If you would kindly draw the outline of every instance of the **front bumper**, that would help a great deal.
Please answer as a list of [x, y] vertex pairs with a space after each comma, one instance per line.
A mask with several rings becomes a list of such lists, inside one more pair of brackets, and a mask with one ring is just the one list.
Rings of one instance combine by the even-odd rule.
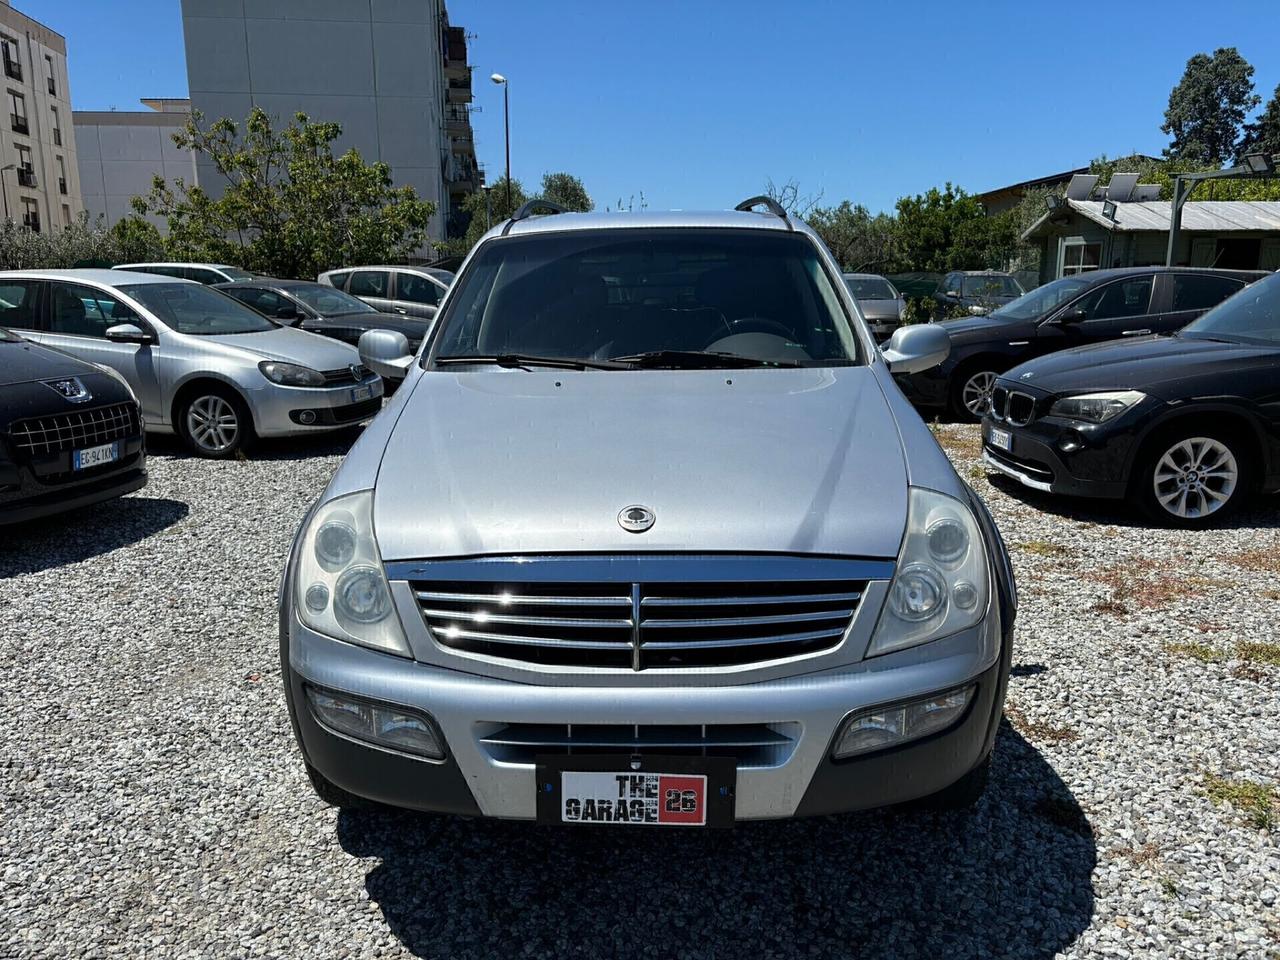
[[[1128, 425], [1074, 423], [1055, 418], [1043, 418], [1021, 427], [987, 417], [983, 423], [983, 462], [987, 468], [1010, 477], [1028, 488], [1065, 495], [1112, 499], [1123, 498], [1127, 491], [1128, 464], [1134, 451], [1135, 431]], [[991, 433], [994, 428], [1010, 435], [1011, 448], [1007, 450], [991, 444]], [[1075, 449], [1063, 450], [1064, 442]]]
[[[287, 616], [282, 642], [287, 653], [286, 683], [297, 735], [307, 761], [334, 784], [353, 794], [399, 807], [529, 820], [537, 814], [534, 764], [510, 761], [493, 754], [481, 738], [500, 724], [696, 725], [701, 724], [777, 724], [793, 732], [793, 744], [770, 766], [739, 766], [735, 817], [741, 820], [775, 818], [869, 808], [926, 796], [950, 785], [981, 762], [991, 748], [1002, 705], [1011, 647], [997, 602], [977, 627], [932, 643], [828, 671], [737, 686], [677, 686], [643, 687], [538, 685], [477, 676], [372, 651], [316, 634]], [[447, 744], [448, 758], [437, 763], [356, 742], [321, 726], [311, 714], [302, 690], [303, 682], [414, 708], [433, 716]], [[958, 724], [937, 735], [888, 751], [837, 763], [830, 759], [831, 744], [844, 719], [857, 710], [950, 689], [976, 681], [975, 698]]]
[[[267, 382], [247, 394], [257, 434], [263, 437], [275, 437], [311, 433], [336, 429], [371, 418], [380, 410], [385, 386], [380, 376], [372, 374], [360, 381], [332, 387], [316, 388], [285, 387]], [[367, 390], [368, 397], [361, 396]]]
[[144, 487], [147, 481], [144, 437], [140, 434], [120, 441], [120, 460], [89, 469], [82, 474], [72, 473], [70, 452], [63, 452], [47, 455], [28, 463], [9, 461], [0, 453], [0, 525], [22, 522], [60, 513], [123, 496]]

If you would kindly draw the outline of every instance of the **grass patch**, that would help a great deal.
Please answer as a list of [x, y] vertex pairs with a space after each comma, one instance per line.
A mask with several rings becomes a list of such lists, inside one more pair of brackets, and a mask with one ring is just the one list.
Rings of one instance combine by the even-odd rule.
[[1047, 722], [1030, 720], [1016, 706], [1005, 705], [1004, 713], [1010, 724], [1020, 733], [1031, 740], [1044, 743], [1064, 743], [1073, 742], [1079, 739], [1079, 733], [1071, 727], [1057, 726]]
[[1137, 559], [1102, 570], [1091, 579], [1111, 589], [1111, 597], [1094, 605], [1091, 609], [1097, 612], [1125, 614], [1133, 608], [1154, 609], [1164, 607], [1181, 597], [1196, 598], [1212, 591], [1233, 587], [1231, 582], [1196, 574], [1182, 574], [1171, 563], [1145, 559]]
[[1264, 664], [1272, 666], [1280, 666], [1280, 643], [1255, 641], [1239, 643], [1236, 652], [1238, 657], [1243, 661], [1255, 664]]
[[1274, 827], [1280, 814], [1280, 797], [1274, 787], [1251, 781], [1207, 774], [1204, 779], [1205, 792], [1214, 803], [1229, 805], [1253, 825], [1261, 829]]
[[970, 479], [977, 481], [986, 479], [988, 474], [985, 468], [975, 464], [970, 466], [967, 472]]
[[1117, 847], [1111, 850], [1111, 856], [1126, 859], [1136, 866], [1141, 866], [1159, 859], [1160, 853], [1160, 847], [1154, 842], [1148, 842], [1140, 847], [1132, 848]]
[[1095, 603], [1089, 608], [1092, 612], [1096, 612], [1109, 614], [1117, 616], [1124, 616], [1131, 612], [1129, 607], [1121, 601], [1111, 598], [1106, 598]]
[[1280, 572], [1280, 546], [1245, 551], [1226, 558], [1228, 562], [1252, 571], [1275, 574]]
[[1272, 600], [1280, 600], [1280, 590], [1270, 589], [1262, 590], [1262, 596], [1267, 599]]
[[1071, 550], [1059, 544], [1044, 540], [1032, 540], [1016, 544], [1018, 548], [1028, 553], [1044, 557], [1061, 557], [1070, 555]]
[[1164, 644], [1165, 652], [1178, 656], [1187, 657], [1205, 663], [1214, 663], [1221, 662], [1226, 657], [1221, 651], [1207, 644], [1191, 641], [1170, 643]]

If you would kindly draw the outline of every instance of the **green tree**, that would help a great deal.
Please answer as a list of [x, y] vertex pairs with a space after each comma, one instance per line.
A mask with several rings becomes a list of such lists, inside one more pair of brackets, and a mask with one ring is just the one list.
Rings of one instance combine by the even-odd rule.
[[166, 256], [166, 244], [158, 229], [150, 222], [134, 213], [118, 220], [108, 231], [112, 242], [118, 252], [117, 262], [143, 262], [162, 259]]
[[1275, 92], [1258, 118], [1253, 122], [1245, 125], [1241, 141], [1237, 149], [1236, 157], [1237, 163], [1248, 153], [1262, 153], [1274, 156], [1280, 154], [1280, 85], [1277, 85]]
[[420, 199], [411, 187], [394, 187], [387, 163], [366, 163], [355, 148], [336, 156], [332, 145], [342, 132], [338, 123], [317, 123], [300, 113], [279, 131], [265, 111], [255, 106], [243, 126], [225, 117], [205, 127], [198, 112], [173, 139], [176, 145], [209, 161], [225, 181], [223, 192], [216, 198], [198, 186], [156, 177], [150, 195], [133, 199], [137, 214], [156, 214], [167, 222], [170, 255], [186, 259], [230, 262], [256, 272], [284, 277], [312, 277], [332, 267], [401, 260], [424, 248], [434, 204]]
[[589, 212], [594, 209], [594, 204], [580, 179], [566, 172], [556, 172], [543, 174], [540, 198], [557, 203], [574, 212]]
[[813, 207], [806, 220], [822, 238], [843, 270], [853, 272], [887, 269], [895, 256], [895, 222], [893, 217], [884, 213], [874, 215], [864, 206], [844, 199], [837, 207]]
[[978, 200], [948, 182], [942, 190], [932, 188], [924, 194], [899, 199], [896, 206], [897, 214], [896, 244], [898, 269], [906, 271], [943, 272], [959, 269], [1003, 268], [1014, 253], [1017, 245], [1015, 223], [1008, 217], [989, 218]]
[[1162, 130], [1173, 138], [1165, 152], [1167, 156], [1200, 163], [1222, 164], [1235, 155], [1245, 117], [1261, 100], [1253, 91], [1254, 68], [1241, 56], [1235, 47], [1218, 48], [1212, 56], [1199, 52], [1188, 60], [1182, 78], [1171, 92]]

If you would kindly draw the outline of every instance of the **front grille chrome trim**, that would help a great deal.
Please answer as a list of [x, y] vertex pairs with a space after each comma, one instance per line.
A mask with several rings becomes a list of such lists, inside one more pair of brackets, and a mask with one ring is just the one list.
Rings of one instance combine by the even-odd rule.
[[44, 456], [97, 446], [140, 435], [141, 423], [137, 407], [134, 403], [126, 401], [109, 405], [17, 420], [9, 426], [9, 436], [20, 453], [26, 456]]

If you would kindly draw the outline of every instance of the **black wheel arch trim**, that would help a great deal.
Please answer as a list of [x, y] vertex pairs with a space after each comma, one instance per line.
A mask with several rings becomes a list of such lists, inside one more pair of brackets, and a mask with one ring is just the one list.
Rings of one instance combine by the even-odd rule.
[[1257, 481], [1261, 482], [1275, 474], [1280, 466], [1273, 460], [1266, 429], [1259, 414], [1245, 400], [1224, 398], [1212, 400], [1165, 401], [1164, 408], [1153, 412], [1150, 418], [1135, 434], [1133, 443], [1126, 456], [1125, 475], [1129, 483], [1135, 482], [1139, 458], [1152, 436], [1176, 424], [1179, 420], [1214, 415], [1227, 415], [1247, 429], [1254, 447], [1250, 452], [1259, 456]]

